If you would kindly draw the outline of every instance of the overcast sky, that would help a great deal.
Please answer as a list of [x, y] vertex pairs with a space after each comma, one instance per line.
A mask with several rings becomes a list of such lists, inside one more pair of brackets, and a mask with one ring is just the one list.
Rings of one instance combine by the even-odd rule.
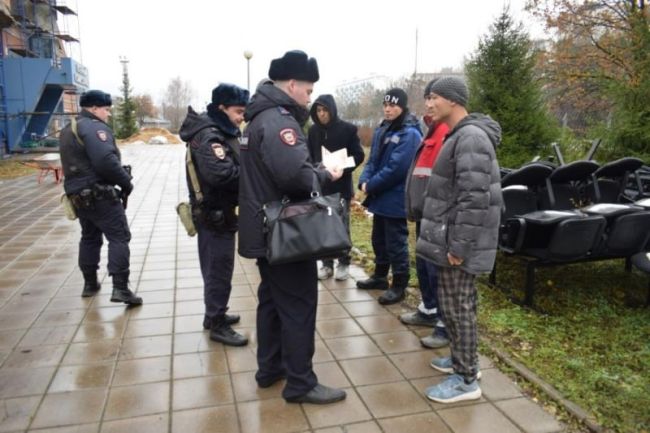
[[[135, 94], [149, 93], [159, 104], [171, 78], [178, 76], [191, 83], [196, 93], [194, 103], [199, 110], [209, 100], [211, 89], [221, 82], [230, 82], [246, 88], [246, 60], [242, 53], [248, 49], [254, 54], [250, 62], [251, 87], [267, 75], [270, 60], [292, 49], [301, 49], [318, 60], [321, 79], [316, 85], [315, 94], [333, 93], [337, 85], [344, 81], [376, 74], [397, 78], [412, 73], [415, 67], [415, 35], [417, 27], [419, 38], [417, 72], [436, 72], [445, 67], [461, 68], [463, 60], [476, 49], [480, 37], [487, 33], [489, 26], [503, 9], [507, 0], [481, 0], [469, 1], [437, 0], [421, 1], [287, 0], [265, 1], [231, 0], [113, 0], [100, 2], [92, 0], [68, 0], [67, 4], [77, 8], [81, 46], [72, 52], [89, 70], [90, 86], [118, 95], [122, 77], [119, 56], [129, 59], [129, 76]], [[534, 35], [539, 35], [539, 25], [523, 8], [525, 0], [509, 0], [511, 12]], [[74, 33], [78, 23], [68, 22], [69, 30]]]

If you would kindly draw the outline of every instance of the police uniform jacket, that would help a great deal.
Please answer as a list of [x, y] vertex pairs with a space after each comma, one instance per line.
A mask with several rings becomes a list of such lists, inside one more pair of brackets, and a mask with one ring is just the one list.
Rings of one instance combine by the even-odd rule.
[[77, 133], [82, 142], [81, 144], [72, 132], [71, 125], [67, 125], [60, 134], [60, 155], [65, 178], [64, 187], [66, 194], [76, 194], [87, 188], [92, 188], [94, 184], [117, 185], [124, 189], [130, 189], [131, 176], [122, 166], [120, 152], [115, 142], [112, 131], [109, 126], [87, 110], [83, 110], [77, 118]]
[[239, 129], [232, 124], [224, 113], [220, 112], [212, 116], [205, 113], [199, 115], [189, 106], [187, 116], [184, 121], [179, 132], [182, 139], [187, 142], [203, 195], [203, 200], [199, 205], [188, 172], [186, 178], [191, 202], [193, 206], [199, 206], [203, 217], [208, 217], [211, 211], [222, 211], [225, 219], [222, 224], [215, 228], [234, 232], [237, 228], [237, 219], [235, 211], [238, 199], [238, 183], [240, 170], [239, 163]]
[[239, 190], [240, 214], [239, 254], [247, 258], [265, 257], [266, 251], [262, 206], [266, 203], [287, 197], [296, 199], [307, 197], [314, 188], [330, 181], [330, 175], [326, 170], [315, 168], [311, 162], [305, 138], [301, 128], [308, 118], [309, 112], [298, 104], [282, 90], [269, 82], [260, 86], [246, 110], [245, 118], [249, 123], [244, 133], [241, 145], [241, 172]]

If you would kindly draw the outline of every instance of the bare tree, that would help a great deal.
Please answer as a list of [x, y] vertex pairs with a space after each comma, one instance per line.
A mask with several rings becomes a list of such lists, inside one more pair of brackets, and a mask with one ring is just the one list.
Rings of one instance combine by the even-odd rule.
[[189, 82], [185, 82], [178, 76], [173, 78], [168, 85], [163, 102], [163, 114], [166, 119], [170, 121], [171, 125], [171, 131], [175, 133], [179, 131], [182, 122], [187, 112], [187, 107], [190, 103], [194, 95], [194, 91]]
[[158, 111], [153, 102], [152, 97], [148, 94], [141, 94], [133, 97], [133, 101], [135, 105], [135, 110], [136, 118], [142, 127], [145, 117], [155, 117], [158, 115]]

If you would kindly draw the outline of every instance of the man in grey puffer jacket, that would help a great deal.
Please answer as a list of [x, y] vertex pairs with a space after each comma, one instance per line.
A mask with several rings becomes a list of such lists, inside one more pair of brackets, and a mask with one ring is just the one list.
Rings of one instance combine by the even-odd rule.
[[417, 255], [438, 265], [439, 273], [438, 297], [441, 311], [450, 337], [451, 357], [436, 358], [431, 361], [431, 367], [451, 375], [446, 380], [426, 390], [427, 398], [438, 402], [449, 403], [480, 398], [481, 390], [477, 382], [480, 373], [478, 369], [476, 309], [477, 305], [477, 292], [474, 280], [477, 274], [491, 272], [495, 260], [502, 199], [499, 168], [495, 151], [501, 137], [501, 128], [497, 122], [482, 114], [468, 114], [466, 107], [469, 92], [463, 80], [455, 77], [442, 77], [430, 88], [433, 100], [432, 120], [446, 123], [450, 129], [432, 172], [426, 191], [420, 235], [416, 248]]

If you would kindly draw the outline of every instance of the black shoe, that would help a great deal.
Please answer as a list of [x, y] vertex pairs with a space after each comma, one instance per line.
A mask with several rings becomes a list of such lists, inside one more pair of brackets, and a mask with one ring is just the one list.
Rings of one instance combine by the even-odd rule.
[[357, 281], [356, 285], [358, 289], [369, 290], [384, 290], [388, 289], [388, 282], [387, 278], [383, 277], [377, 277], [373, 275], [369, 278], [365, 280]]
[[372, 276], [366, 280], [358, 281], [356, 285], [358, 289], [369, 290], [384, 290], [388, 289], [388, 282], [387, 278], [390, 268], [390, 264], [375, 264], [375, 269]]
[[143, 302], [142, 298], [137, 296], [127, 288], [118, 289], [114, 288], [112, 294], [110, 301], [115, 302], [124, 303], [129, 305], [136, 306], [142, 305]]
[[117, 274], [113, 274], [113, 290], [110, 302], [119, 302], [127, 304], [130, 306], [137, 306], [142, 305], [143, 301], [141, 297], [136, 296], [129, 288], [129, 272]]
[[346, 398], [346, 393], [344, 390], [325, 386], [326, 385], [317, 384], [311, 391], [299, 397], [287, 398], [286, 401], [292, 403], [328, 404], [340, 401]]
[[388, 290], [378, 298], [378, 302], [382, 305], [389, 305], [397, 303], [402, 301], [405, 297], [405, 289], [401, 289], [392, 287]]
[[101, 288], [101, 284], [96, 279], [93, 283], [93, 281], [87, 281], [84, 283], [84, 287], [81, 296], [85, 298], [86, 297], [92, 297], [96, 295], [99, 291]]
[[393, 277], [392, 285], [388, 291], [383, 294], [378, 298], [378, 302], [383, 305], [389, 305], [397, 303], [403, 300], [405, 297], [406, 288], [408, 284], [409, 276], [408, 274], [394, 274]]
[[[240, 322], [240, 316], [236, 314], [231, 315], [229, 314], [225, 314], [225, 323], [229, 325], [232, 325]], [[206, 330], [210, 329], [212, 323], [210, 318], [204, 316], [203, 327]]]
[[233, 330], [230, 325], [216, 318], [210, 331], [210, 339], [213, 341], [219, 342], [225, 345], [234, 346], [245, 346], [248, 342], [247, 338]]
[[286, 373], [282, 372], [284, 373], [279, 373], [278, 375], [274, 376], [261, 380], [256, 378], [257, 383], [259, 388], [268, 388], [275, 384], [276, 383], [286, 378]]

